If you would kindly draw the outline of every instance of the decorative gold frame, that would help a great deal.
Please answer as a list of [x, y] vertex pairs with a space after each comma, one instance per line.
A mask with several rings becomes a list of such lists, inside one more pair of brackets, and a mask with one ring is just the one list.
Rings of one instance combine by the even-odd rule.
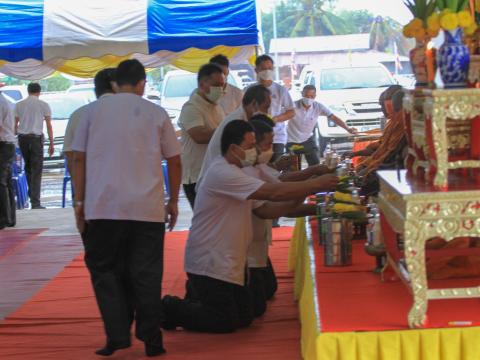
[[[425, 244], [427, 240], [438, 236], [449, 242], [458, 237], [480, 237], [480, 190], [442, 192], [438, 191], [418, 192], [418, 193], [399, 190], [399, 183], [407, 184], [406, 171], [402, 171], [399, 181], [395, 171], [379, 171], [381, 190], [379, 196], [379, 208], [394, 231], [404, 235], [404, 252], [409, 276], [408, 280], [401, 272], [397, 272], [404, 282], [408, 283], [413, 294], [414, 302], [408, 316], [409, 327], [420, 327], [425, 323], [428, 300], [439, 299], [467, 298], [480, 297], [480, 287], [441, 289], [428, 289], [425, 260]], [[393, 267], [398, 270], [397, 266]]]

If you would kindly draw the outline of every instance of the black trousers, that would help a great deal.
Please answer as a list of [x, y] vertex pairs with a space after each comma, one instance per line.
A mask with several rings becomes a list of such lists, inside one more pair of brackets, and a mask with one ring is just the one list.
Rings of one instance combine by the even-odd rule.
[[270, 258], [269, 257], [267, 261], [266, 276], [265, 280], [266, 292], [266, 299], [268, 300], [272, 299], [276, 292], [278, 288], [278, 283], [276, 275]]
[[261, 316], [265, 313], [267, 306], [267, 287], [266, 283], [267, 277], [267, 267], [263, 268], [249, 268], [249, 278], [248, 285], [253, 297], [253, 304], [254, 316], [257, 317]]
[[28, 193], [32, 207], [40, 206], [41, 182], [42, 178], [43, 164], [44, 159], [43, 136], [31, 135], [24, 135], [20, 134], [18, 138], [20, 149], [25, 162], [25, 170], [28, 186]]
[[285, 145], [282, 143], [274, 143], [273, 146], [273, 155], [271, 161], [274, 162], [280, 158], [285, 152]]
[[194, 204], [196, 196], [196, 192], [195, 187], [196, 187], [196, 183], [192, 183], [194, 184], [183, 184], [183, 188], [188, 201], [193, 211], [194, 207]]
[[250, 325], [254, 318], [251, 294], [247, 286], [242, 286], [215, 279], [210, 277], [191, 274], [188, 274], [189, 297], [181, 301], [178, 308], [176, 319], [177, 324], [189, 330], [218, 333], [227, 333], [235, 331], [236, 329]]
[[149, 344], [156, 345], [161, 345], [162, 339], [160, 324], [163, 319], [163, 313], [161, 307], [161, 287], [163, 272], [163, 256], [165, 223], [111, 220], [91, 220], [88, 225], [84, 238], [85, 252], [85, 261], [90, 273], [95, 294], [104, 324], [108, 342], [112, 345], [130, 343], [130, 330], [134, 317], [136, 322], [136, 337]]
[[16, 223], [16, 208], [15, 195], [12, 177], [12, 164], [15, 158], [15, 144], [4, 142], [0, 142], [0, 229], [9, 226], [14, 226]]
[[[318, 147], [315, 140], [315, 137], [312, 135], [309, 139], [302, 143], [297, 144], [302, 145], [304, 149], [305, 153], [305, 157], [307, 162], [309, 166], [318, 165], [320, 162], [318, 155]], [[291, 142], [287, 143], [287, 149], [289, 149], [294, 145], [298, 143], [289, 143]]]

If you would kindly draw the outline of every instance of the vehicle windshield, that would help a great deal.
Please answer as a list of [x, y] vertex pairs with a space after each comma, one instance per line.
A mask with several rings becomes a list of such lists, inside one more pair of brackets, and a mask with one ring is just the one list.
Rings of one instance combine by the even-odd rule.
[[320, 90], [332, 90], [353, 89], [368, 88], [387, 87], [394, 84], [392, 79], [384, 68], [380, 67], [351, 67], [347, 68], [342, 68], [324, 69], [321, 74], [320, 85]]
[[64, 97], [55, 97], [44, 99], [43, 100], [48, 103], [51, 109], [52, 113], [52, 120], [59, 120], [68, 119], [73, 112], [80, 107], [88, 103], [88, 99], [81, 97], [68, 97], [62, 96]]
[[21, 91], [17, 90], [12, 90], [6, 89], [8, 90], [2, 90], [1, 92], [8, 95], [9, 96], [16, 101], [22, 100], [22, 95]]
[[69, 89], [69, 93], [82, 94], [90, 101], [94, 101], [96, 98], [95, 92], [93, 87], [91, 88], [74, 88], [70, 90]]
[[[192, 73], [193, 74], [186, 74], [175, 76], [168, 78], [165, 86], [164, 97], [189, 97], [192, 93], [197, 87], [197, 75]], [[232, 85], [239, 87], [234, 77], [230, 74], [227, 79], [227, 82]]]
[[196, 74], [185, 74], [183, 75], [169, 77], [165, 85], [165, 94], [164, 92], [165, 97], [190, 97], [193, 90], [197, 88], [197, 83]]

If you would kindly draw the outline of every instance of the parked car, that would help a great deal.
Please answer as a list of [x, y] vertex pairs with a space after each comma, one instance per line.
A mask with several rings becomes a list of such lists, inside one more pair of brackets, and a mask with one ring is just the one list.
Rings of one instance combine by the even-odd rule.
[[[308, 84], [313, 85], [317, 88], [317, 100], [327, 106], [339, 117], [346, 122], [348, 126], [356, 128], [360, 132], [381, 128], [384, 123], [385, 119], [378, 101], [381, 93], [388, 87], [397, 83], [385, 66], [378, 63], [356, 63], [340, 64], [336, 63], [331, 65], [318, 67], [307, 66], [301, 71], [300, 80], [292, 89], [290, 93], [294, 99], [300, 99], [303, 87]], [[319, 117], [318, 122], [319, 142], [320, 150], [324, 149], [327, 143], [347, 142], [351, 135], [342, 128], [323, 117]]]
[[[46, 141], [44, 146], [45, 166], [50, 168], [55, 167], [63, 167], [64, 156], [62, 152], [63, 148], [63, 144], [66, 127], [71, 114], [80, 107], [89, 103], [90, 101], [88, 96], [81, 92], [77, 93], [76, 92], [66, 93], [48, 93], [40, 95], [40, 99], [48, 103], [52, 112], [52, 124], [55, 150], [52, 158], [48, 154], [48, 142]], [[45, 138], [48, 139], [46, 125], [44, 125], [44, 130]]]
[[[166, 73], [161, 86], [160, 91], [161, 106], [168, 112], [174, 126], [177, 131], [179, 128], [177, 124], [180, 113], [183, 106], [188, 100], [193, 92], [197, 87], [197, 74], [181, 70], [173, 70]], [[231, 84], [243, 90], [243, 82], [235, 73], [231, 72], [228, 77], [227, 81]]]
[[7, 86], [0, 87], [0, 91], [5, 95], [7, 95], [12, 99], [16, 101], [16, 102], [24, 99], [28, 97], [28, 93], [27, 88], [25, 85], [5, 85]]
[[[81, 84], [72, 85], [70, 88], [66, 90], [66, 93], [71, 94], [73, 93], [78, 94], [82, 94], [87, 97], [90, 102], [96, 100], [95, 88], [93, 83], [85, 83]], [[160, 97], [158, 91], [152, 88], [146, 87], [145, 91], [144, 98], [160, 106]]]
[[410, 62], [408, 59], [400, 60], [400, 68], [396, 70], [396, 63], [394, 60], [390, 61], [380, 61], [380, 63], [386, 67], [390, 72], [397, 82], [403, 87], [407, 89], [413, 89], [415, 85], [415, 77], [412, 70]]

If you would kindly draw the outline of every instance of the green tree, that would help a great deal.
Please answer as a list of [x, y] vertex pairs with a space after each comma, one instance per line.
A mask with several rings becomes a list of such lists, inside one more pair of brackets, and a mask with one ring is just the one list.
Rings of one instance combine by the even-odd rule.
[[[336, 0], [283, 0], [276, 6], [277, 26], [277, 37], [297, 37], [327, 35], [346, 34], [350, 32], [348, 24], [341, 18], [329, 10], [334, 6]], [[268, 51], [270, 41], [273, 36], [273, 17], [272, 12], [262, 14], [262, 25], [264, 41], [266, 47]], [[330, 7], [326, 10], [327, 5]]]
[[375, 20], [375, 16], [371, 12], [367, 10], [341, 10], [340, 12], [336, 12], [337, 16], [344, 20], [344, 22], [348, 25], [350, 33], [369, 33], [373, 22]]
[[393, 52], [393, 44], [396, 43], [399, 54], [406, 55], [411, 48], [411, 44], [402, 34], [402, 27], [400, 23], [390, 18], [384, 18], [380, 16], [377, 16], [372, 23], [370, 33], [370, 48], [374, 50], [385, 52]]

